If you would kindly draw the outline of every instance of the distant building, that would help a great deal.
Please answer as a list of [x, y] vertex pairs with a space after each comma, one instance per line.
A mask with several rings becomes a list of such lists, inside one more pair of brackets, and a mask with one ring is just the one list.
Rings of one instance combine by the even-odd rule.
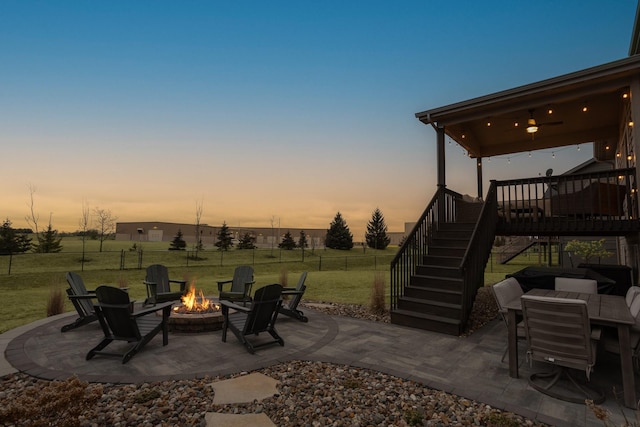
[[[171, 242], [180, 230], [187, 244], [193, 244], [197, 241], [195, 224], [188, 224], [161, 222], [117, 222], [116, 227], [116, 240], [125, 241], [154, 242]], [[309, 248], [323, 248], [327, 229], [272, 227], [238, 227], [228, 226], [236, 244], [247, 233], [256, 239], [256, 247], [267, 248], [278, 245], [286, 233], [290, 232], [293, 238], [297, 243], [301, 230], [305, 232]], [[217, 240], [217, 234], [221, 227], [204, 224], [200, 224], [199, 230], [203, 246], [213, 246]], [[387, 232], [392, 245], [398, 245], [406, 233], [399, 232]], [[357, 245], [362, 245], [362, 242], [353, 242]]]

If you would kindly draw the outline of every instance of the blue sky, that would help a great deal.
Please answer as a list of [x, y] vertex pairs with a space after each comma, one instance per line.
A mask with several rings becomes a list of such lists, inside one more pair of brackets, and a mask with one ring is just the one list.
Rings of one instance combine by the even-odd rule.
[[[375, 207], [381, 208], [391, 231], [402, 231], [405, 222], [415, 221], [435, 192], [435, 133], [416, 119], [414, 113], [627, 57], [636, 6], [635, 1], [367, 1], [276, 1], [272, 2], [164, 1], [2, 1], [0, 9], [0, 141], [3, 147], [1, 216], [17, 227], [26, 226], [30, 189], [35, 187], [34, 208], [45, 226], [51, 213], [54, 228], [67, 231], [78, 229], [83, 206], [107, 208], [122, 221], [194, 222], [197, 203], [203, 206], [202, 221], [211, 225], [268, 226], [271, 218], [278, 218], [282, 226], [326, 228], [339, 210], [359, 241]], [[531, 157], [493, 158], [484, 166], [485, 180], [538, 175], [551, 166], [558, 174], [591, 157], [589, 146], [578, 151], [538, 152]], [[466, 158], [454, 143], [448, 149], [448, 187], [462, 193], [476, 194], [474, 162]]]

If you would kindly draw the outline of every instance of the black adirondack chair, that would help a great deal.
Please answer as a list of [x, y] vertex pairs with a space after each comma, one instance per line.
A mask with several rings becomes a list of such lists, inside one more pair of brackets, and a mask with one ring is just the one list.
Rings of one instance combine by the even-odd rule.
[[[241, 302], [245, 305], [252, 300], [250, 295], [254, 280], [254, 269], [250, 266], [238, 266], [234, 271], [233, 279], [218, 282], [219, 299], [237, 302]], [[232, 284], [229, 290], [225, 291], [224, 288], [226, 284]]]
[[[146, 305], [179, 300], [184, 295], [186, 287], [186, 280], [175, 280], [169, 278], [168, 270], [166, 266], [159, 264], [154, 264], [146, 268], [146, 276], [144, 281], [147, 291], [147, 298], [144, 303]], [[170, 289], [172, 283], [179, 285], [179, 291]]]
[[[278, 334], [275, 328], [275, 324], [278, 313], [278, 309], [281, 304], [282, 285], [276, 284], [272, 284], [261, 288], [256, 291], [252, 303], [250, 307], [239, 305], [227, 300], [220, 300], [224, 320], [222, 336], [222, 341], [226, 343], [227, 329], [231, 330], [242, 344], [246, 347], [249, 353], [254, 354], [255, 349], [277, 343], [284, 347], [284, 341]], [[258, 338], [252, 343], [246, 337], [259, 335], [262, 331], [270, 334], [273, 339], [266, 341]], [[230, 313], [230, 309], [236, 310], [236, 313]]]
[[[105, 336], [103, 340], [86, 354], [86, 359], [90, 360], [96, 355], [100, 355], [121, 357], [123, 364], [127, 362], [158, 333], [162, 331], [164, 347], [168, 344], [168, 331], [167, 322], [173, 302], [167, 302], [134, 312], [133, 303], [129, 298], [129, 294], [121, 289], [109, 286], [99, 286], [96, 291], [98, 301], [95, 307], [95, 311]], [[106, 352], [102, 350], [114, 340], [130, 342], [131, 346], [123, 353]], [[162, 316], [155, 315], [157, 311], [162, 311]]]
[[303, 322], [308, 322], [308, 319], [301, 310], [296, 309], [298, 306], [306, 289], [305, 281], [307, 276], [307, 272], [303, 272], [300, 277], [296, 287], [295, 288], [287, 287], [283, 288], [282, 295], [286, 295], [290, 296], [290, 299], [283, 302], [279, 309], [280, 313], [294, 318]]
[[66, 279], [70, 287], [65, 290], [70, 300], [78, 313], [78, 318], [72, 323], [65, 325], [61, 328], [62, 333], [68, 331], [97, 320], [92, 299], [96, 299], [95, 290], [87, 290], [83, 280], [77, 273], [71, 272], [66, 273]]

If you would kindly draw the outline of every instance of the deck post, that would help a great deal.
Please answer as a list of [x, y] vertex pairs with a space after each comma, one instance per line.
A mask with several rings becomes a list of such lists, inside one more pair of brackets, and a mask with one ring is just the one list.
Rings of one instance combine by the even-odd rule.
[[439, 197], [437, 209], [438, 222], [444, 222], [446, 217], [445, 202], [445, 192], [439, 190], [444, 190], [446, 187], [445, 160], [445, 128], [438, 126], [436, 131], [437, 133], [437, 182]]
[[478, 195], [478, 199], [482, 200], [483, 198], [483, 182], [482, 163], [482, 159], [483, 158], [479, 157], [476, 159], [477, 167], [477, 183]]

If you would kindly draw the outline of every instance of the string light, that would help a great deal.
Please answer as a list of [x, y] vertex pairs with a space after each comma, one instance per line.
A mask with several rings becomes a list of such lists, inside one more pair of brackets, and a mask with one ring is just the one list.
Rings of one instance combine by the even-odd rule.
[[552, 158], [555, 159], [555, 152], [552, 152]]
[[577, 147], [577, 151], [580, 151], [581, 149], [580, 145], [578, 143]]

